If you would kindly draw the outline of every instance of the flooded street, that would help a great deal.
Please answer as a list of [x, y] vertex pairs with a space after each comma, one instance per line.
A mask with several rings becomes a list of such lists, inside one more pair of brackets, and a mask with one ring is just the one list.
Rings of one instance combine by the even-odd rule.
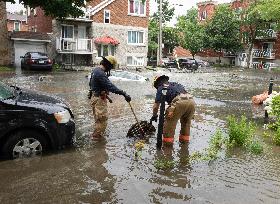
[[[186, 86], [188, 91], [193, 95], [197, 104], [195, 116], [191, 130], [191, 141], [189, 145], [179, 145], [178, 141], [179, 129], [179, 124], [176, 130], [175, 143], [173, 149], [156, 150], [156, 134], [147, 141], [143, 150], [141, 159], [135, 160], [134, 156], [135, 150], [134, 144], [137, 140], [126, 138], [127, 131], [135, 121], [129, 106], [122, 96], [111, 94], [113, 103], [109, 105], [109, 119], [105, 139], [99, 142], [91, 142], [90, 135], [93, 131], [93, 117], [91, 111], [90, 102], [87, 98], [88, 85], [87, 72], [22, 73], [18, 70], [16, 74], [0, 73], [0, 79], [5, 82], [29, 89], [50, 93], [64, 98], [70, 105], [75, 117], [76, 127], [76, 143], [74, 147], [57, 152], [51, 152], [42, 157], [9, 161], [0, 161], [0, 203], [138, 203], [274, 203], [280, 203], [280, 148], [267, 141], [264, 153], [259, 156], [252, 155], [246, 152], [240, 151], [233, 152], [229, 157], [222, 156], [217, 160], [209, 162], [189, 162], [189, 155], [196, 151], [200, 151], [208, 146], [209, 139], [218, 128], [225, 128], [227, 116], [231, 114], [238, 116], [244, 114], [262, 127], [264, 113], [262, 109], [251, 105], [251, 97], [268, 89], [269, 80], [272, 76], [275, 80], [275, 90], [279, 90], [280, 80], [280, 75], [258, 70], [221, 70], [205, 69], [201, 73], [179, 73], [164, 71], [157, 72], [153, 71], [142, 72], [141, 75], [150, 79], [150, 82], [139, 82], [119, 81], [113, 82], [119, 87], [127, 92], [132, 98], [132, 104], [140, 120], [149, 120], [152, 114], [152, 107], [156, 90], [152, 86], [153, 77], [160, 74], [166, 74], [170, 77], [170, 81], [176, 81]], [[174, 160], [175, 164], [173, 168], [166, 170], [157, 170], [154, 165], [156, 160], [163, 157]], [[39, 77], [49, 75], [42, 81], [38, 81]]]

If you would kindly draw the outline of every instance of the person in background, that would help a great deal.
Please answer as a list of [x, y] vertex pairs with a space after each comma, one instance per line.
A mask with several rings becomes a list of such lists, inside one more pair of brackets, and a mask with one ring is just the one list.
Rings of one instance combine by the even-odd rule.
[[169, 82], [169, 77], [164, 75], [157, 77], [155, 77], [154, 82], [154, 86], [157, 90], [155, 101], [153, 108], [153, 115], [151, 121], [157, 122], [158, 115], [158, 111], [160, 104], [162, 96], [162, 90], [167, 89], [166, 97], [165, 101], [167, 102], [169, 106], [166, 110], [163, 131], [163, 144], [173, 144], [175, 131], [178, 120], [180, 119], [181, 125], [181, 129], [179, 139], [180, 142], [186, 143], [190, 141], [190, 133], [191, 121], [194, 115], [195, 109], [195, 103], [192, 96], [188, 94], [183, 85], [175, 82]]
[[94, 130], [92, 137], [93, 139], [97, 139], [102, 137], [105, 131], [107, 126], [108, 116], [107, 104], [108, 96], [109, 92], [124, 96], [125, 100], [130, 103], [131, 97], [127, 93], [122, 90], [118, 88], [109, 80], [110, 72], [113, 69], [117, 67], [117, 61], [115, 57], [111, 56], [105, 56], [107, 57], [102, 57], [102, 61], [100, 62], [100, 66], [93, 69], [89, 83], [90, 89], [88, 97], [91, 99], [91, 104], [95, 121]]

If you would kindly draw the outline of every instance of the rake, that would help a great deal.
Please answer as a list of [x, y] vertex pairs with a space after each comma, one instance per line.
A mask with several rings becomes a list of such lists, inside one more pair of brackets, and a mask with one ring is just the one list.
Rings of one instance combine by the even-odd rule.
[[133, 124], [129, 130], [127, 134], [128, 137], [139, 137], [144, 138], [149, 135], [153, 134], [156, 130], [154, 126], [153, 126], [151, 122], [143, 121], [139, 122], [139, 121], [132, 106], [130, 102], [129, 101], [129, 105], [136, 121], [136, 124]]

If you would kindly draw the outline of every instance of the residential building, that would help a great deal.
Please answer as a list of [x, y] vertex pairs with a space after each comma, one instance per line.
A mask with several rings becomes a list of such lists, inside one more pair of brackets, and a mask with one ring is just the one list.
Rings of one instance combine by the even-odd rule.
[[26, 31], [28, 30], [27, 21], [27, 17], [26, 15], [22, 15], [17, 13], [13, 13], [7, 12], [7, 25], [8, 31], [12, 32], [13, 31]]
[[45, 16], [44, 11], [39, 7], [32, 9], [29, 7], [27, 7], [27, 17], [28, 27], [28, 31], [32, 32], [51, 33], [52, 31], [52, 18], [48, 16]]
[[[252, 60], [250, 64], [252, 68], [267, 68], [275, 66], [276, 64], [280, 65], [280, 34], [276, 32], [273, 28], [273, 24], [268, 23], [266, 29], [257, 31], [259, 32], [254, 42], [253, 50], [251, 60]], [[217, 2], [209, 0], [207, 1], [201, 2], [197, 4], [198, 8], [198, 14], [200, 22], [203, 23], [208, 19], [212, 17], [218, 4]], [[244, 45], [244, 50], [238, 53], [230, 53], [226, 52], [220, 53], [223, 55], [223, 59], [228, 62], [234, 64], [237, 66], [247, 67], [248, 49]], [[250, 0], [243, 1], [245, 0], [232, 0], [228, 5], [239, 15], [243, 10], [249, 6]], [[241, 28], [242, 32], [242, 36], [240, 38], [243, 43], [246, 41], [246, 33], [244, 29], [245, 28]], [[219, 53], [210, 52], [204, 57], [214, 56]], [[244, 16], [240, 16], [241, 19]]]
[[[43, 14], [41, 9], [36, 9], [36, 15], [30, 14], [28, 18], [28, 25], [36, 27], [36, 32], [52, 33], [52, 40], [53, 48], [50, 54], [57, 62], [72, 66], [90, 66], [94, 64], [99, 64], [102, 56], [113, 55], [118, 59], [119, 67], [140, 67], [146, 65], [148, 46], [148, 28], [149, 6], [149, 1], [143, 2], [140, 0], [93, 0], [88, 2], [84, 11], [86, 15], [79, 18], [67, 18], [63, 20], [54, 19], [50, 19]], [[43, 22], [49, 26], [41, 27], [34, 22]]]

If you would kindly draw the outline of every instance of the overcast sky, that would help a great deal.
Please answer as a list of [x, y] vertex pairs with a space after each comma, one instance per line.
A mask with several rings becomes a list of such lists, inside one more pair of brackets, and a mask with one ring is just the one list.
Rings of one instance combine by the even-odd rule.
[[[182, 1], [176, 0], [169, 0], [170, 4], [176, 4], [175, 7], [175, 17], [172, 21], [171, 24], [174, 24], [175, 21], [177, 16], [186, 14], [186, 11], [192, 7], [194, 6], [195, 7], [198, 2], [201, 2], [205, 0], [180, 0]], [[23, 5], [16, 3], [18, 4], [15, 4], [7, 3], [7, 10], [11, 12], [18, 11], [24, 9]], [[154, 0], [150, 0], [151, 7], [150, 5], [151, 14], [152, 13], [154, 13], [157, 9], [156, 1]], [[218, 0], [219, 3], [228, 2], [232, 1], [230, 0]], [[184, 6], [178, 6], [178, 4], [180, 4]], [[17, 1], [18, 3], [18, 0]]]

